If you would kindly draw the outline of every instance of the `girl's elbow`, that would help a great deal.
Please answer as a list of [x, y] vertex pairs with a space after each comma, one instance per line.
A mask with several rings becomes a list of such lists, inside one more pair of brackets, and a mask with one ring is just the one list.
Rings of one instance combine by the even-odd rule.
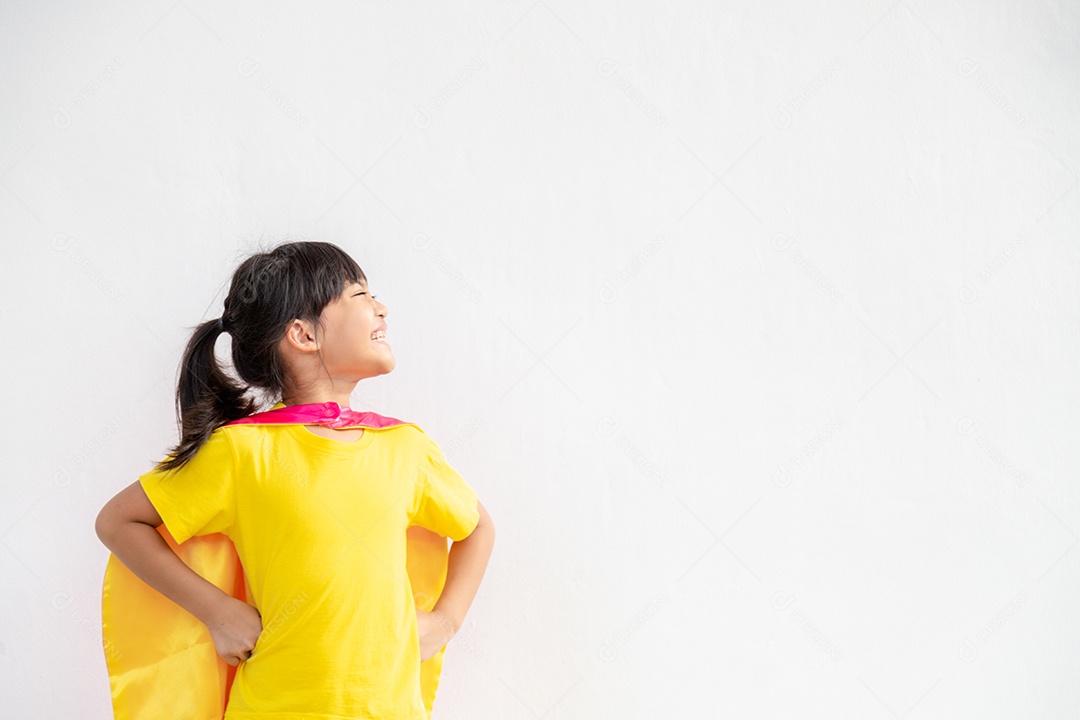
[[126, 522], [130, 520], [123, 512], [124, 506], [116, 496], [107, 502], [100, 510], [95, 519], [94, 527], [96, 535], [103, 544], [110, 546], [111, 538], [115, 537], [116, 531]]
[[115, 527], [115, 522], [110, 512], [110, 507], [107, 503], [99, 512], [96, 517], [94, 525], [95, 532], [99, 540], [104, 544], [108, 545], [108, 539], [110, 535], [110, 531]]

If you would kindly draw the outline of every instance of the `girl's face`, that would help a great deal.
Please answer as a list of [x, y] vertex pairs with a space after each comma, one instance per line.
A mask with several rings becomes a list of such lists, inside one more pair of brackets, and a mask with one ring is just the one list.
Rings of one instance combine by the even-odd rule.
[[394, 369], [396, 363], [391, 347], [385, 339], [387, 308], [371, 294], [366, 282], [348, 284], [340, 296], [324, 308], [321, 316], [323, 323], [322, 354], [326, 365], [337, 378], [352, 381], [388, 373]]

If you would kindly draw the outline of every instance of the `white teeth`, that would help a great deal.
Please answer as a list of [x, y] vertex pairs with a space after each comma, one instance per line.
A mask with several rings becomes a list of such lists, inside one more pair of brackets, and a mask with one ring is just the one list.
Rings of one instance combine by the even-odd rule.
[[375, 340], [382, 340], [386, 338], [385, 333], [380, 331], [372, 335], [372, 339]]

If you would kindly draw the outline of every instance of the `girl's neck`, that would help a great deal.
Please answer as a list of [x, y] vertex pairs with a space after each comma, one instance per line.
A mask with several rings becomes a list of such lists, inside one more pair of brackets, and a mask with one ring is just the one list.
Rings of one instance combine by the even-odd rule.
[[350, 399], [349, 395], [342, 396], [340, 395], [327, 394], [325, 395], [315, 395], [288, 397], [282, 397], [281, 401], [287, 406], [291, 406], [311, 404], [323, 404], [327, 402], [332, 401], [342, 408], [350, 408]]

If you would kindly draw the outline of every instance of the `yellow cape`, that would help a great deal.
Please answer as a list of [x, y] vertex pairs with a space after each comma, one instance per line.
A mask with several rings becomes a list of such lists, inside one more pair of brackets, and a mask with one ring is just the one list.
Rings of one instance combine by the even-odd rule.
[[[181, 607], [146, 584], [110, 553], [104, 577], [102, 597], [103, 642], [115, 720], [142, 720], [167, 717], [173, 720], [200, 720], [223, 718], [236, 669], [218, 655], [207, 627]], [[186, 565], [237, 599], [248, 601], [248, 585], [233, 542], [221, 533], [192, 537], [179, 546], [163, 524], [157, 530]], [[444, 587], [449, 553], [445, 537], [417, 525], [407, 528], [407, 569], [417, 609], [431, 611]], [[419, 666], [423, 701], [430, 719], [446, 646]]]

